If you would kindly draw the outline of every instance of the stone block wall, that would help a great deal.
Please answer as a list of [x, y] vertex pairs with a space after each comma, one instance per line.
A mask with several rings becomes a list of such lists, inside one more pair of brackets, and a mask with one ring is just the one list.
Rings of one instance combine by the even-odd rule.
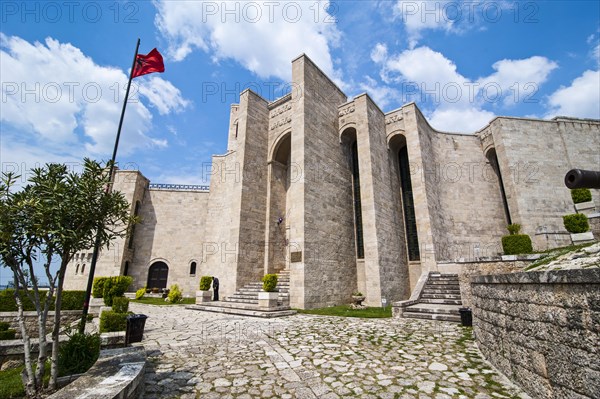
[[520, 273], [492, 276], [482, 276], [472, 279], [474, 333], [480, 350], [491, 363], [534, 398], [545, 399], [555, 398], [588, 399], [600, 397], [600, 268], [589, 269]]
[[[37, 312], [33, 311], [26, 311], [24, 314], [24, 320], [26, 329], [30, 337], [35, 338], [39, 337]], [[6, 322], [10, 323], [10, 328], [16, 330], [16, 338], [21, 339], [21, 330], [18, 321], [18, 312], [0, 312], [0, 322]], [[81, 318], [82, 310], [61, 310], [61, 326], [67, 326]], [[46, 328], [47, 333], [50, 334], [54, 325], [53, 321], [54, 319], [54, 311], [49, 311], [47, 319]]]

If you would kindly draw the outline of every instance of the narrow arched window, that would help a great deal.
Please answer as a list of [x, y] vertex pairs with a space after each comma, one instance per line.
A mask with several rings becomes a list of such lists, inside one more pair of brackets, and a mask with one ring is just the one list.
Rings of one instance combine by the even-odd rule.
[[78, 274], [79, 272], [80, 264], [77, 264], [76, 266], [76, 270], [75, 274]]
[[[133, 244], [134, 236], [136, 226], [134, 223], [133, 226], [131, 228], [128, 245], [128, 248], [131, 249], [133, 248]], [[140, 201], [136, 201], [135, 209], [134, 212], [134, 216], [138, 216], [140, 208]]]
[[193, 276], [196, 275], [196, 271], [197, 263], [195, 262], [191, 262], [190, 266], [190, 270], [189, 274]]
[[85, 269], [86, 265], [84, 264], [83, 263], [81, 270], [81, 274], [84, 274]]

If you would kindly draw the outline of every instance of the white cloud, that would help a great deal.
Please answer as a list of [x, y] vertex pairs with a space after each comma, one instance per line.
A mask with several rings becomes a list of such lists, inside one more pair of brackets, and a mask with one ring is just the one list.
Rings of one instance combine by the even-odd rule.
[[378, 106], [383, 110], [390, 104], [392, 100], [398, 98], [399, 94], [397, 90], [391, 87], [378, 84], [376, 80], [371, 77], [367, 75], [364, 82], [359, 85], [360, 90], [367, 92], [373, 99]]
[[394, 55], [389, 55], [385, 44], [377, 44], [372, 52], [371, 58], [380, 65], [382, 80], [390, 85], [399, 85], [403, 101], [417, 101], [424, 105], [431, 123], [435, 128], [447, 131], [472, 132], [482, 127], [494, 117], [494, 113], [484, 109], [485, 106], [510, 105], [524, 101], [546, 81], [550, 73], [557, 67], [556, 63], [544, 57], [536, 56], [519, 60], [502, 60], [493, 64], [494, 73], [478, 79], [470, 79], [459, 73], [456, 64], [441, 53], [424, 46], [406, 50]]
[[453, 30], [454, 26], [454, 22], [451, 17], [447, 15], [447, 11], [450, 1], [437, 1], [433, 2], [421, 1], [409, 1], [399, 0], [394, 7], [394, 14], [404, 23], [408, 38], [409, 46], [411, 49], [415, 47], [422, 36], [423, 30], [443, 30], [448, 32]]
[[600, 119], [600, 71], [587, 70], [583, 74], [572, 81], [569, 87], [562, 86], [549, 96], [549, 104], [551, 109], [547, 116], [549, 118], [556, 116], [568, 116], [586, 118], [593, 118]]
[[142, 84], [139, 88], [140, 94], [147, 98], [154, 107], [158, 110], [162, 116], [171, 112], [180, 112], [188, 106], [189, 106], [189, 101], [183, 98], [179, 89], [174, 86], [169, 82], [159, 77], [151, 76], [146, 84]]
[[[0, 118], [3, 124], [3, 161], [21, 162], [21, 158], [42, 164], [51, 160], [80, 159], [84, 156], [107, 158], [111, 153], [121, 111], [127, 77], [123, 71], [117, 68], [97, 65], [79, 49], [70, 44], [47, 38], [44, 43], [37, 42], [31, 43], [18, 37], [9, 37], [0, 33], [0, 64], [2, 87], [2, 110]], [[120, 156], [140, 148], [167, 146], [167, 140], [154, 138], [149, 135], [152, 125], [152, 114], [139, 99], [128, 103], [121, 139]], [[140, 92], [163, 114], [179, 109], [187, 104], [176, 88], [166, 81], [161, 80], [140, 80], [141, 85]], [[160, 85], [166, 92], [160, 98], [155, 90], [147, 88], [147, 82]], [[11, 150], [7, 150], [7, 139]]]
[[248, 2], [180, 1], [156, 0], [155, 4], [158, 11], [155, 21], [156, 26], [169, 41], [169, 56], [176, 60], [182, 60], [195, 49], [200, 49], [210, 54], [214, 60], [232, 59], [262, 78], [277, 77], [286, 80], [291, 78], [291, 60], [304, 52], [330, 76], [341, 85], [340, 72], [335, 70], [330, 50], [337, 43], [340, 34], [332, 17], [327, 13], [328, 1], [320, 0], [312, 2], [285, 1], [281, 2], [258, 1]]
[[504, 98], [504, 104], [507, 105], [518, 103], [532, 94], [537, 92], [540, 85], [546, 81], [550, 73], [559, 66], [557, 63], [540, 56], [534, 56], [526, 59], [516, 60], [511, 60], [505, 59], [494, 63], [492, 67], [496, 72], [477, 81], [481, 86], [494, 86], [500, 90]]

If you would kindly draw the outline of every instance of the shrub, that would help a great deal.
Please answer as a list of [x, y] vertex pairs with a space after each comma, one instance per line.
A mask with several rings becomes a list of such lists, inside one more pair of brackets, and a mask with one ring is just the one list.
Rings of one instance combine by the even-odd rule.
[[109, 332], [122, 331], [126, 330], [127, 321], [126, 319], [127, 313], [117, 313], [113, 311], [103, 311], [100, 317], [100, 333]]
[[10, 323], [6, 322], [0, 322], [0, 331], [7, 331], [9, 329], [10, 325]]
[[0, 340], [11, 340], [15, 339], [16, 335], [16, 330], [12, 329], [8, 329], [5, 331], [0, 331]]
[[274, 292], [276, 288], [278, 278], [276, 274], [266, 274], [263, 278], [262, 280], [263, 284], [263, 291], [268, 292]]
[[129, 299], [125, 297], [116, 297], [114, 298], [113, 299], [112, 310], [116, 313], [127, 313], [128, 311], [129, 303]]
[[103, 294], [104, 302], [106, 306], [112, 306], [113, 298], [123, 296], [126, 291], [133, 281], [133, 278], [129, 276], [116, 276], [108, 278], [104, 283]]
[[528, 254], [533, 252], [532, 244], [531, 239], [528, 235], [524, 234], [515, 234], [502, 237], [502, 245], [504, 254], [508, 255], [523, 254]]
[[575, 204], [591, 201], [592, 201], [592, 195], [590, 190], [586, 188], [580, 188], [576, 189], [571, 189], [571, 195], [572, 199]]
[[81, 310], [83, 307], [86, 291], [63, 291], [62, 297], [62, 301], [61, 310]]
[[199, 286], [200, 290], [205, 291], [211, 290], [210, 289], [212, 281], [212, 277], [210, 276], [202, 276], [200, 280], [200, 284]]
[[357, 292], [353, 292], [352, 296], [357, 296], [361, 297], [364, 295], [359, 291]]
[[84, 334], [76, 333], [71, 335], [68, 341], [62, 344], [59, 349], [58, 365], [59, 369], [59, 375], [63, 376], [67, 375], [84, 373], [95, 363], [99, 356], [100, 348], [100, 338], [99, 334]]
[[136, 291], [136, 294], [135, 299], [138, 300], [144, 297], [144, 296], [147, 291], [146, 287], [143, 287]]
[[574, 234], [587, 232], [589, 229], [589, 225], [587, 216], [583, 214], [572, 214], [563, 216], [563, 222], [565, 227], [567, 231]]
[[174, 303], [180, 302], [183, 298], [182, 292], [177, 284], [173, 284], [170, 289], [167, 297], [169, 302]]
[[92, 296], [95, 298], [101, 298], [103, 297], [104, 287], [104, 282], [111, 278], [109, 277], [96, 277], [94, 279], [92, 291]]
[[507, 226], [508, 232], [509, 230], [510, 235], [515, 235], [519, 234], [520, 228], [521, 230], [521, 225], [519, 224], [511, 224]]

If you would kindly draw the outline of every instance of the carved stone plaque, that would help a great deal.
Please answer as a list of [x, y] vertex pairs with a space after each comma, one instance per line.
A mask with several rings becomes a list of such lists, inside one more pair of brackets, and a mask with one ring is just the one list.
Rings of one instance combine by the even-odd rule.
[[291, 262], [293, 263], [302, 262], [302, 251], [298, 251], [300, 252], [291, 252], [290, 257]]

